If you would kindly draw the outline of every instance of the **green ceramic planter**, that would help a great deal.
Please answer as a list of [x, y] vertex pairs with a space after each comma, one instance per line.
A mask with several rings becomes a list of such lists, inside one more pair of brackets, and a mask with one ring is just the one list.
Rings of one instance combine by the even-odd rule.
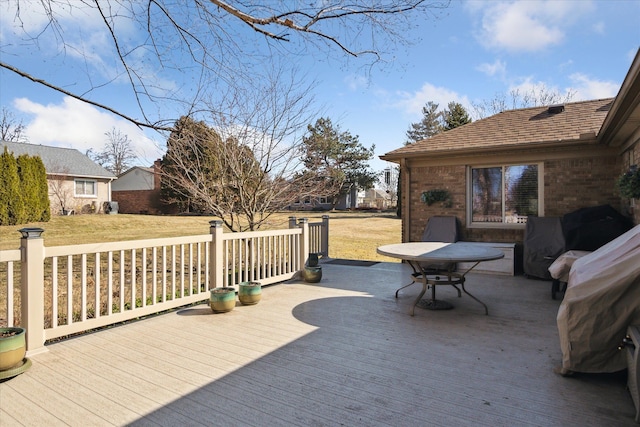
[[261, 299], [261, 282], [240, 282], [239, 287], [238, 298], [243, 305], [254, 305], [258, 303]]
[[2, 371], [10, 369], [21, 363], [25, 357], [26, 353], [25, 329], [17, 327], [10, 327], [6, 328], [0, 328], [0, 371]]
[[222, 287], [218, 288], [210, 289], [210, 307], [214, 313], [223, 313], [231, 311], [235, 307], [236, 303], [236, 298], [235, 289], [232, 287]]
[[316, 283], [320, 281], [322, 277], [322, 267], [316, 266], [318, 267], [315, 267], [305, 266], [303, 272], [303, 278], [305, 282], [312, 283]]

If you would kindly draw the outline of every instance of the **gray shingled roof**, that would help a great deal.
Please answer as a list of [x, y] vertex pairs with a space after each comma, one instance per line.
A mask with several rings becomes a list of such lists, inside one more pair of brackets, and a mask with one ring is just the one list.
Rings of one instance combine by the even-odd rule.
[[518, 147], [525, 148], [537, 143], [559, 144], [574, 141], [595, 140], [614, 99], [614, 98], [603, 99], [565, 104], [562, 112], [555, 114], [550, 113], [548, 106], [537, 107], [506, 111], [436, 135], [432, 137], [390, 152], [381, 157], [386, 160], [391, 160], [424, 155], [450, 153], [463, 151], [470, 152], [497, 148]]
[[75, 149], [64, 148], [13, 142], [0, 141], [0, 149], [3, 153], [5, 146], [16, 158], [20, 155], [25, 154], [32, 156], [39, 156], [43, 161], [47, 174], [58, 174], [75, 177], [100, 178], [115, 178], [115, 175], [94, 162], [86, 156]]

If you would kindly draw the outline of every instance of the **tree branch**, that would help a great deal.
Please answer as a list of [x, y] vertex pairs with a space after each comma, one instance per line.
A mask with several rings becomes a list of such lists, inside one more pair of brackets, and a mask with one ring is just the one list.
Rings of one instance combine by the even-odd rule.
[[91, 100], [68, 91], [58, 86], [52, 84], [45, 80], [39, 79], [19, 69], [0, 61], [0, 67], [4, 68], [17, 74], [31, 81], [42, 85], [80, 101], [110, 112], [132, 123], [140, 128], [144, 128], [162, 131], [171, 131], [173, 127], [167, 127], [156, 124], [139, 121], [112, 108], [103, 104]]

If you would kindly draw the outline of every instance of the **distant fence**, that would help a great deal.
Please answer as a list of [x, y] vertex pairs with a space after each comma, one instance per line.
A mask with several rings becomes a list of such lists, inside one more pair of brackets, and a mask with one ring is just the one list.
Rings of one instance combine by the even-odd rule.
[[243, 281], [259, 281], [265, 285], [290, 279], [304, 266], [310, 253], [328, 253], [328, 217], [321, 222], [312, 225], [304, 218], [297, 221], [290, 217], [289, 229], [238, 233], [224, 233], [221, 221], [211, 221], [209, 234], [182, 237], [51, 247], [44, 247], [43, 230], [38, 228], [21, 228], [20, 249], [0, 251], [0, 326], [20, 326], [27, 329], [27, 348], [30, 353], [45, 351], [44, 343], [49, 340], [145, 316], [208, 299], [210, 289], [223, 286], [236, 286]]

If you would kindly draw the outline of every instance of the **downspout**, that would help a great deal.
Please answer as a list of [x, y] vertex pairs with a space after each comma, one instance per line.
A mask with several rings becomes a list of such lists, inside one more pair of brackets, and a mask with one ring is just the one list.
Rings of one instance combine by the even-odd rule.
[[402, 188], [402, 200], [398, 201], [402, 204], [402, 242], [410, 242], [410, 236], [411, 212], [410, 205], [410, 193], [411, 171], [408, 165], [406, 158], [402, 158], [400, 161], [400, 168], [402, 172], [402, 183], [401, 181]]

